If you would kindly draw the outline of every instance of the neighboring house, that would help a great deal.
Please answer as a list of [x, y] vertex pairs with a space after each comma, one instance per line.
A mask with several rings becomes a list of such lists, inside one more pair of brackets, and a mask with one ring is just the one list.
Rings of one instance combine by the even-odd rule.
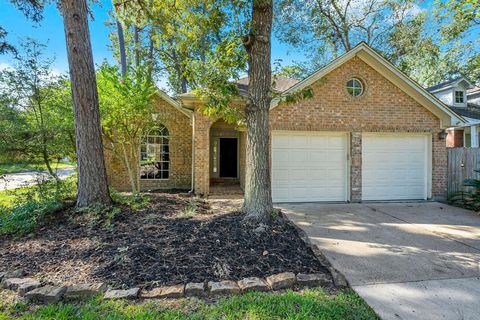
[[[272, 101], [270, 115], [271, 141], [272, 190], [274, 202], [347, 201], [420, 199], [443, 198], [446, 194], [446, 150], [444, 128], [464, 125], [464, 120], [428, 92], [398, 70], [367, 45], [362, 43], [300, 82], [284, 78], [275, 80], [276, 89], [284, 93]], [[245, 178], [246, 128], [206, 117], [202, 111], [205, 101], [188, 92], [174, 100], [163, 94], [159, 95], [156, 112], [153, 116], [158, 123], [157, 129], [147, 132], [142, 144], [141, 189], [192, 189], [198, 194], [209, 195], [211, 190], [218, 190], [218, 185], [237, 183], [243, 188]], [[127, 175], [120, 162], [114, 162], [107, 153], [107, 170], [110, 183], [117, 189], [128, 190], [129, 186]], [[314, 96], [291, 104], [281, 103], [283, 97], [305, 89], [310, 89]], [[239, 80], [240, 92], [245, 96], [248, 80]], [[240, 97], [234, 105], [243, 110], [246, 100]]]
[[447, 147], [479, 147], [479, 143], [480, 133], [478, 129], [480, 125], [480, 88], [476, 88], [466, 77], [460, 76], [426, 89], [447, 105], [454, 111], [465, 119], [466, 123], [462, 126], [447, 128], [448, 133], [446, 141]]

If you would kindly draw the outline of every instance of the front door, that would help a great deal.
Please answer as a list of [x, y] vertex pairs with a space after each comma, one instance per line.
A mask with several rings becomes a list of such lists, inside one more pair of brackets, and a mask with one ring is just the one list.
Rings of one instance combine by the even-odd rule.
[[220, 138], [219, 158], [220, 176], [221, 177], [237, 178], [237, 158], [238, 160], [237, 154], [238, 150], [237, 147], [237, 138]]

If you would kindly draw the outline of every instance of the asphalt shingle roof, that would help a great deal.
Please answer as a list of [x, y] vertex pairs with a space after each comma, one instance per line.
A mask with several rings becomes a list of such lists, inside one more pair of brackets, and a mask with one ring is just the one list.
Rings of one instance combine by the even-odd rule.
[[[274, 84], [274, 88], [273, 89], [278, 92], [283, 92], [285, 91], [294, 85], [299, 82], [299, 80], [293, 79], [287, 77], [279, 76], [272, 76], [272, 83]], [[248, 85], [249, 79], [250, 78], [246, 77], [238, 80], [236, 82], [241, 95], [246, 95], [248, 92]]]
[[446, 87], [459, 80], [463, 78], [464, 77], [460, 76], [452, 79], [438, 84], [427, 88], [428, 91], [434, 91], [441, 88]]

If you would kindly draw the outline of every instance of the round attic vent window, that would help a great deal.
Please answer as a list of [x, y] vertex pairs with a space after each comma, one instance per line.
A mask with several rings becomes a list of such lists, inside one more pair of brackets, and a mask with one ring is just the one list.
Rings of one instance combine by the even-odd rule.
[[356, 97], [360, 96], [363, 94], [364, 88], [362, 83], [359, 79], [355, 78], [351, 78], [353, 79], [348, 80], [346, 85], [347, 91], [351, 96]]

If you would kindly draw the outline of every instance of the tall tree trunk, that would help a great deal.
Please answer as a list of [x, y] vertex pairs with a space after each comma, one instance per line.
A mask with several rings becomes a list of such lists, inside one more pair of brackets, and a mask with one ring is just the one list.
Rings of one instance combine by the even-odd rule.
[[127, 65], [126, 56], [125, 41], [124, 36], [123, 27], [120, 21], [118, 19], [116, 20], [117, 32], [118, 42], [119, 46], [120, 62], [121, 72], [123, 76], [125, 76], [127, 72]]
[[140, 63], [140, 51], [139, 34], [139, 30], [137, 26], [135, 24], [134, 26], [134, 53], [135, 67], [138, 68]]
[[269, 113], [271, 98], [271, 40], [272, 18], [272, 0], [253, 0], [250, 34], [244, 38], [244, 44], [248, 54], [249, 74], [248, 101], [245, 109], [247, 129], [246, 154], [246, 165], [245, 198], [242, 211], [246, 213], [244, 220], [245, 223], [257, 225], [265, 224], [269, 222], [273, 208], [271, 193], [270, 158], [269, 131]]
[[149, 33], [149, 40], [148, 59], [147, 77], [147, 81], [150, 83], [153, 82], [153, 76], [154, 60], [153, 56], [154, 50], [154, 33], [153, 26]]
[[63, 16], [72, 91], [76, 138], [76, 144], [78, 167], [78, 186], [77, 207], [87, 207], [102, 204], [107, 205], [111, 203], [111, 199], [108, 190], [100, 122], [99, 105], [95, 74], [87, 16], [87, 5], [86, 0], [61, 0], [61, 8]]

